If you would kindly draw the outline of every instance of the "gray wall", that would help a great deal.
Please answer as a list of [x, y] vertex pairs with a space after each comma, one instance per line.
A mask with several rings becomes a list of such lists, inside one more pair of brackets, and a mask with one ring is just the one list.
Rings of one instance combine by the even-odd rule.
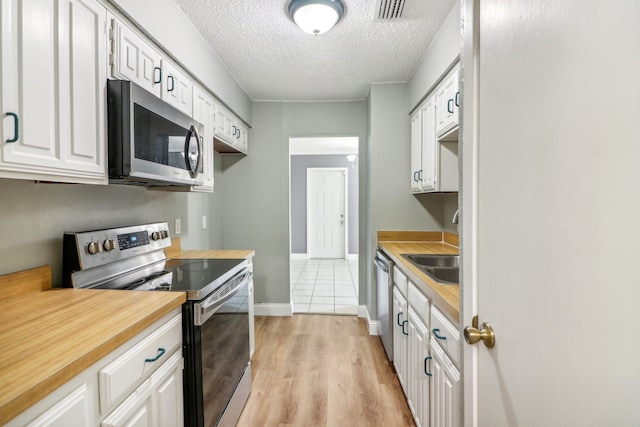
[[358, 218], [359, 184], [358, 169], [351, 166], [345, 155], [293, 155], [291, 159], [291, 182], [290, 186], [291, 196], [291, 253], [298, 254], [307, 254], [307, 169], [315, 167], [342, 167], [347, 168], [348, 175], [348, 198], [347, 209], [348, 239], [348, 254], [358, 254], [358, 240], [359, 222]]
[[231, 156], [223, 157], [224, 192], [223, 214], [224, 218], [224, 248], [250, 248], [256, 251], [254, 262], [255, 301], [259, 303], [290, 303], [289, 252], [289, 138], [315, 136], [359, 136], [361, 146], [366, 142], [366, 103], [362, 101], [348, 102], [304, 103], [254, 102], [252, 113], [253, 121], [249, 136], [250, 140], [249, 156], [240, 160]]
[[410, 124], [408, 94], [408, 84], [373, 84], [369, 97], [368, 138], [369, 162], [368, 177], [369, 219], [366, 252], [361, 252], [361, 267], [364, 263], [370, 287], [369, 297], [366, 301], [371, 318], [377, 319], [375, 279], [373, 275], [372, 260], [377, 244], [377, 231], [382, 230], [442, 230], [443, 199], [446, 195], [439, 194], [416, 196], [412, 195], [410, 189]]
[[[214, 194], [193, 194], [146, 190], [145, 188], [119, 185], [97, 186], [78, 184], [46, 184], [20, 180], [0, 179], [0, 193], [3, 199], [0, 208], [0, 229], [2, 236], [0, 240], [0, 275], [47, 264], [52, 264], [54, 285], [61, 285], [62, 257], [62, 239], [64, 231], [80, 231], [158, 221], [169, 221], [172, 233], [174, 218], [182, 218], [182, 246], [194, 248], [221, 247], [221, 242], [213, 241], [210, 236], [220, 235], [221, 223], [214, 220], [211, 208], [214, 199], [222, 196]], [[208, 234], [201, 230], [200, 217], [206, 214], [209, 219]]]
[[460, 7], [459, 2], [456, 2], [441, 28], [425, 53], [416, 71], [409, 82], [409, 106], [412, 111], [424, 99], [426, 95], [439, 81], [456, 61], [459, 57], [461, 43], [460, 28]]

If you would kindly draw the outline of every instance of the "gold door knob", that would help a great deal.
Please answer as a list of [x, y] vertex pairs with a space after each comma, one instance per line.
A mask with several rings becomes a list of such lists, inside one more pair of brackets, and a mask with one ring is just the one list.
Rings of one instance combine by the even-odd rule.
[[489, 323], [483, 323], [481, 331], [477, 329], [477, 316], [475, 316], [473, 320], [473, 326], [469, 326], [464, 328], [464, 333], [465, 341], [469, 344], [475, 344], [482, 341], [487, 348], [493, 348], [495, 344], [495, 335], [493, 329]]

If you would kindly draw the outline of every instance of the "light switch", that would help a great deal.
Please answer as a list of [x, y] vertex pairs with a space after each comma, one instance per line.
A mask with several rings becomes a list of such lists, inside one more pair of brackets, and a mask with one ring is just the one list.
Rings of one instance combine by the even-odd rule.
[[204, 214], [202, 217], [202, 229], [205, 230], [206, 230], [207, 226], [207, 218]]
[[176, 220], [175, 218], [174, 234], [178, 235], [181, 234], [181, 219], [177, 218]]

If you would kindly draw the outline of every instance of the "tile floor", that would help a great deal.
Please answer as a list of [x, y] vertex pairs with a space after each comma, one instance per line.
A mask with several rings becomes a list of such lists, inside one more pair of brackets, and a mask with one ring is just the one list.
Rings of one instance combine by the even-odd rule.
[[291, 260], [290, 264], [291, 290], [294, 313], [323, 313], [356, 315], [358, 307], [358, 260], [330, 259], [309, 259], [307, 260]]

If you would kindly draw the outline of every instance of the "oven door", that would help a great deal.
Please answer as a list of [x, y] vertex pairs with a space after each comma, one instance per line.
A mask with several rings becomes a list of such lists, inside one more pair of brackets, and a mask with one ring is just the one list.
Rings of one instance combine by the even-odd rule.
[[239, 416], [250, 390], [250, 381], [249, 360], [250, 356], [248, 290], [252, 274], [246, 269], [231, 279], [203, 301], [184, 304], [185, 317], [185, 334], [185, 422], [186, 426], [208, 427], [227, 423], [220, 421]]

